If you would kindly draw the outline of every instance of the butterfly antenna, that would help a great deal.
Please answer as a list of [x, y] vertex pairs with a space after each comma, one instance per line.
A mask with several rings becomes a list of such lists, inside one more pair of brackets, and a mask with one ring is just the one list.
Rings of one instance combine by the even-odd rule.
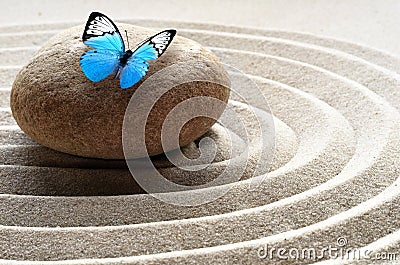
[[125, 30], [127, 43], [128, 45], [128, 49], [130, 49], [129, 41], [128, 37], [127, 30]]

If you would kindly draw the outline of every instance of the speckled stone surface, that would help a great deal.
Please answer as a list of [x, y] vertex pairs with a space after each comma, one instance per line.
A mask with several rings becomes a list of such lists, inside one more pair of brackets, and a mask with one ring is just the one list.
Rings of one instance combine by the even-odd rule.
[[[113, 79], [112, 75], [100, 82], [94, 83], [85, 77], [79, 65], [79, 58], [88, 48], [82, 42], [81, 37], [84, 25], [62, 31], [47, 42], [18, 74], [14, 82], [11, 94], [11, 107], [14, 117], [21, 129], [39, 143], [56, 150], [85, 157], [112, 159], [123, 159], [122, 128], [124, 117], [129, 101], [136, 90], [148, 77], [166, 67], [172, 66], [176, 68], [171, 74], [163, 75], [161, 82], [172, 82], [179, 84], [160, 97], [150, 112], [136, 118], [147, 120], [145, 136], [147, 149], [149, 155], [154, 155], [180, 147], [174, 146], [164, 151], [161, 141], [161, 128], [166, 115], [181, 102], [194, 97], [212, 97], [226, 103], [229, 97], [230, 80], [222, 65], [217, 64], [218, 58], [198, 43], [182, 37], [177, 36], [164, 54], [157, 60], [150, 62], [149, 72], [141, 81], [131, 88], [124, 90], [119, 87], [119, 79]], [[198, 117], [187, 122], [180, 135], [180, 145], [184, 146], [201, 136], [214, 124], [215, 120], [207, 117]], [[128, 31], [130, 43], [138, 43], [155, 34], [154, 30], [119, 23], [120, 32]], [[197, 60], [201, 64], [197, 67], [183, 67], [176, 64]], [[147, 154], [132, 145], [134, 157], [143, 157]], [[214, 116], [218, 118], [225, 108], [215, 107]], [[200, 109], [205, 106], [193, 104], [186, 108]], [[199, 82], [188, 82], [188, 77], [198, 77]], [[148, 89], [153, 93], [159, 88], [156, 84]], [[181, 112], [188, 111], [181, 108]], [[130, 135], [134, 138], [139, 136]]]

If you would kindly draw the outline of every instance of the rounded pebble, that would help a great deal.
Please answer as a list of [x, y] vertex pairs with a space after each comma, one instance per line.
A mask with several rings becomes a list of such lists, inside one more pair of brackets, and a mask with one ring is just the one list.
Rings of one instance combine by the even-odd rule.
[[[193, 60], [198, 60], [203, 67], [176, 67], [176, 73], [164, 77], [166, 82], [170, 81], [181, 84], [172, 88], [158, 99], [147, 118], [145, 137], [148, 155], [155, 155], [171, 150], [164, 150], [161, 141], [161, 131], [164, 120], [170, 111], [180, 103], [194, 97], [211, 97], [226, 103], [229, 97], [229, 76], [215, 55], [197, 42], [179, 36], [179, 31], [168, 49], [159, 59], [150, 62], [149, 72], [140, 82], [128, 89], [121, 89], [118, 78], [114, 79], [112, 75], [99, 82], [91, 82], [83, 73], [79, 64], [79, 57], [90, 48], [83, 44], [81, 36], [84, 26], [76, 26], [60, 33], [50, 39], [17, 75], [12, 87], [11, 98], [11, 107], [14, 118], [23, 131], [40, 144], [62, 152], [85, 157], [111, 159], [123, 159], [122, 130], [125, 112], [131, 98], [142, 82], [161, 69], [181, 63]], [[179, 146], [185, 146], [206, 133], [216, 120], [208, 117], [196, 117], [185, 124], [179, 135]], [[121, 33], [127, 30], [130, 44], [138, 44], [156, 32], [152, 30], [127, 24], [117, 24]], [[188, 76], [207, 77], [208, 81], [184, 82]], [[213, 116], [219, 117], [224, 109], [216, 106]], [[134, 156], [143, 158], [146, 154], [139, 152]], [[157, 90], [157, 81], [152, 89]], [[192, 106], [201, 110], [201, 106]]]

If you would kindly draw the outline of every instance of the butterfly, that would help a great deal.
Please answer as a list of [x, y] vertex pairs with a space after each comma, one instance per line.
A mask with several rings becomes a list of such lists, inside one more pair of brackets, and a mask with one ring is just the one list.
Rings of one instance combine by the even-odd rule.
[[125, 30], [129, 49], [125, 51], [125, 45], [121, 35], [118, 29], [112, 20], [105, 15], [98, 12], [92, 12], [89, 17], [84, 30], [82, 38], [84, 44], [95, 49], [85, 52], [80, 58], [80, 65], [83, 72], [88, 79], [94, 82], [99, 82], [114, 73], [114, 78], [120, 76], [120, 87], [124, 89], [129, 88], [136, 84], [139, 80], [147, 74], [149, 67], [148, 61], [154, 60], [160, 57], [167, 49], [176, 34], [176, 30], [171, 29], [162, 31], [150, 37], [144, 41], [133, 52], [129, 48], [129, 43], [128, 36]]

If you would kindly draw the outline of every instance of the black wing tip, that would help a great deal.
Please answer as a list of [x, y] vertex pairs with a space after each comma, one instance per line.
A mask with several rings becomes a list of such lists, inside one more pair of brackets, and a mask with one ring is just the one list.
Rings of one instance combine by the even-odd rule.
[[97, 11], [94, 11], [90, 13], [88, 20], [94, 19], [94, 17], [99, 16], [103, 16], [108, 17], [102, 13]]
[[172, 37], [174, 37], [176, 35], [177, 31], [176, 29], [167, 29], [169, 30], [164, 30], [166, 31], [170, 33], [171, 33]]
[[177, 30], [173, 29], [167, 29], [162, 31], [161, 31], [154, 35], [155, 36], [156, 36], [162, 33], [166, 32], [170, 33], [173, 38], [176, 34], [177, 32]]

